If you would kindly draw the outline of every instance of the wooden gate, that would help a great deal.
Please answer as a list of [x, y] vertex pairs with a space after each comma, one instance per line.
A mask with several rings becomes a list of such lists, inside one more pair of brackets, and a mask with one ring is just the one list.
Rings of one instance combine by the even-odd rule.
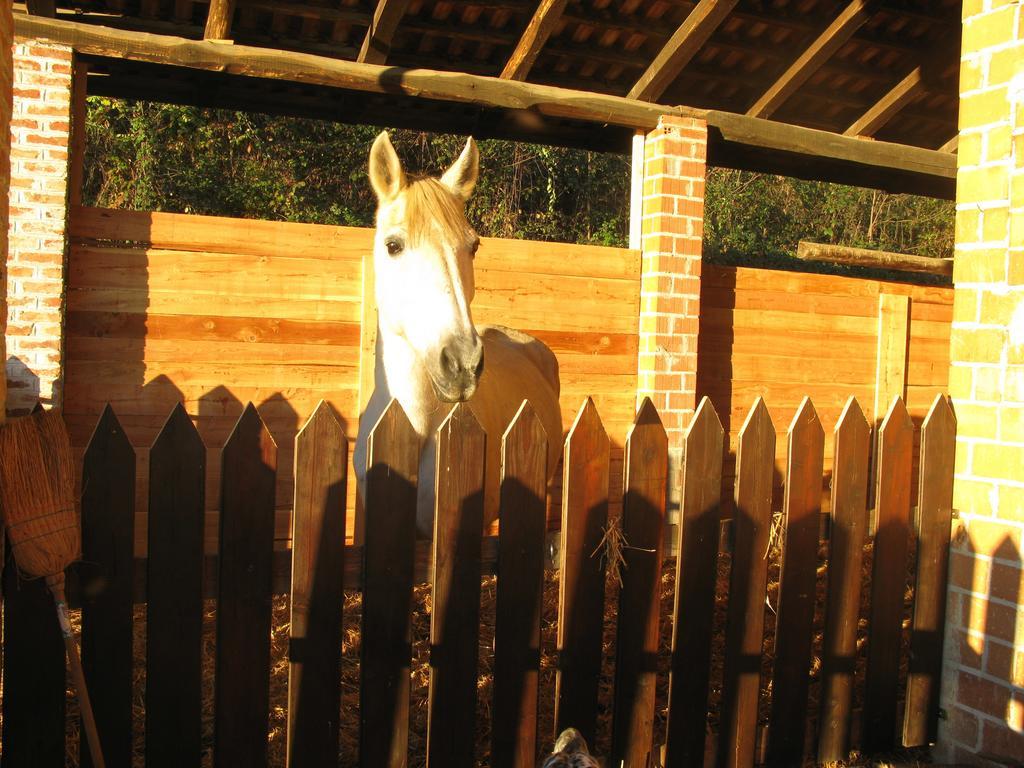
[[[339, 757], [346, 766], [534, 766], [551, 733], [540, 731], [544, 589], [558, 589], [553, 728], [574, 727], [608, 752], [608, 766], [791, 765], [845, 759], [852, 747], [868, 754], [933, 742], [937, 723], [955, 423], [948, 400], [939, 396], [921, 429], [917, 508], [911, 510], [914, 426], [901, 399], [895, 398], [879, 431], [874, 473], [869, 467], [871, 430], [858, 402], [851, 397], [835, 429], [830, 512], [822, 539], [821, 492], [824, 434], [812, 403], [805, 399], [788, 430], [784, 508], [772, 510], [776, 431], [763, 400], [755, 402], [739, 435], [732, 521], [721, 520], [724, 431], [709, 399], [702, 402], [686, 434], [677, 558], [666, 561], [667, 440], [655, 407], [645, 400], [627, 437], [621, 515], [609, 516], [609, 440], [593, 402], [585, 401], [565, 442], [561, 529], [553, 556], [545, 533], [546, 435], [528, 403], [502, 437], [484, 435], [469, 406], [458, 405], [440, 428], [437, 478], [416, 478], [419, 444], [399, 406], [393, 403], [372, 434], [366, 495], [366, 546], [345, 546], [347, 447], [341, 421], [322, 403], [296, 437], [290, 580], [273, 545], [277, 448], [255, 408], [248, 405], [222, 450], [219, 557], [203, 557], [206, 450], [184, 408], [176, 406], [149, 451], [148, 558], [133, 560], [136, 457], [112, 409], [105, 410], [86, 451], [83, 478], [83, 559], [76, 569], [84, 661], [109, 766], [132, 766], [134, 740], [144, 739], [145, 766], [201, 766], [250, 766], [267, 765], [272, 595], [291, 581], [287, 702], [287, 758], [289, 766], [338, 765], [340, 730], [358, 730], [360, 752]], [[5, 768], [56, 768], [65, 764], [65, 693], [62, 648], [41, 582], [21, 582], [10, 567], [5, 574], [3, 758]], [[414, 749], [409, 735], [412, 602], [415, 583], [432, 584], [426, 747]], [[361, 591], [359, 718], [342, 706], [339, 673], [345, 588]], [[501, 527], [497, 537], [482, 537], [483, 446], [487, 439], [502, 439]], [[217, 596], [213, 715], [203, 709], [203, 594]], [[437, 483], [434, 541], [415, 541], [416, 481]], [[480, 646], [481, 582], [496, 591], [493, 649]], [[489, 712], [490, 756], [479, 764], [472, 731], [478, 711]], [[146, 601], [146, 651], [131, 646], [140, 601]], [[478, 674], [484, 663], [494, 679], [487, 707], [478, 707]], [[133, 665], [145, 666], [145, 686], [135, 692]], [[875, 476], [873, 520], [867, 502], [871, 475]], [[612, 674], [610, 694], [599, 683]]]

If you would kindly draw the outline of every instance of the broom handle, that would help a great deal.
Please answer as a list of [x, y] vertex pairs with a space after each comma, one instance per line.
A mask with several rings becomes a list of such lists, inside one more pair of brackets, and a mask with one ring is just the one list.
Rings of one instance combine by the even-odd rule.
[[53, 596], [70, 666], [71, 675], [79, 701], [83, 724], [93, 768], [105, 768], [105, 762], [103, 757], [90, 699], [85, 681], [77, 643], [72, 633], [68, 618], [63, 579], [63, 574], [57, 579], [47, 578], [47, 583]]

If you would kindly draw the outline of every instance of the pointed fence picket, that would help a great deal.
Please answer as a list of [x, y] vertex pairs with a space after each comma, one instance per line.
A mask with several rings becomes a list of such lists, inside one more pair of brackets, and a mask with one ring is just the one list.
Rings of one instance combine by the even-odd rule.
[[662, 538], [666, 522], [667, 438], [663, 425], [651, 401], [645, 397], [626, 441], [624, 496], [621, 527], [626, 546], [622, 554], [621, 583], [618, 608], [613, 724], [612, 763], [624, 761], [629, 765], [644, 766], [649, 763], [653, 740], [662, 559]]
[[823, 640], [818, 749], [818, 763], [834, 763], [846, 759], [850, 749], [857, 633], [862, 591], [862, 562], [868, 527], [867, 499], [871, 430], [857, 400], [850, 397], [835, 427], [827, 587]]
[[537, 750], [537, 717], [546, 509], [544, 501], [547, 472], [547, 436], [537, 414], [529, 403], [524, 403], [503, 437], [498, 554], [498, 577], [495, 621], [492, 744], [491, 751], [493, 768], [533, 768]]
[[907, 561], [911, 532], [910, 496], [914, 427], [902, 399], [895, 398], [882, 424], [879, 433], [876, 484], [876, 532], [874, 538], [868, 649], [865, 690], [863, 743], [868, 752], [890, 751], [896, 744], [899, 673], [903, 610], [907, 579]]
[[[431, 651], [428, 702], [427, 767], [472, 768], [474, 759], [474, 740], [465, 738], [465, 717], [476, 710], [478, 643], [481, 581], [480, 553], [483, 530], [484, 459], [486, 453], [486, 434], [467, 404], [458, 404], [438, 429], [435, 516], [433, 538], [433, 604], [430, 633]], [[547, 450], [545, 440], [540, 450]]]
[[601, 668], [604, 621], [606, 558], [599, 557], [608, 517], [610, 442], [592, 399], [586, 398], [568, 434], [564, 447], [560, 560], [560, 585], [558, 621], [555, 717], [556, 732], [568, 727], [576, 727], [589, 742], [593, 744], [596, 731], [598, 691]]
[[682, 498], [682, 518], [678, 529], [677, 556], [668, 716], [665, 756], [665, 768], [698, 768], [703, 764], [707, 731], [707, 717], [715, 590], [718, 570], [724, 430], [710, 400], [703, 398], [685, 435]]
[[404, 768], [407, 760], [411, 641], [411, 622], [417, 494], [416, 488], [420, 448], [419, 439], [398, 403], [393, 401], [376, 424], [369, 438], [366, 486], [366, 517], [361, 644], [360, 729], [360, 763], [385, 768]]
[[741, 429], [738, 442], [731, 570], [726, 630], [721, 719], [717, 765], [723, 768], [740, 768], [754, 764], [760, 682], [769, 541], [772, 519], [771, 505], [776, 433], [764, 401], [759, 397]]
[[339, 744], [340, 676], [328, 672], [338, 669], [341, 662], [345, 524], [346, 520], [347, 442], [341, 422], [329, 404], [322, 401], [295, 438], [295, 464], [303, 470], [296, 473], [292, 522], [292, 556], [290, 616], [287, 748], [287, 766], [328, 765], [337, 760]]
[[214, 768], [266, 764], [269, 690], [272, 575], [277, 447], [252, 403], [248, 404], [224, 446], [222, 460], [215, 693]]
[[824, 447], [824, 432], [814, 405], [805, 397], [788, 430], [787, 477], [783, 507], [783, 549], [776, 624], [775, 654], [772, 681], [772, 700], [767, 761], [781, 765], [802, 765], [804, 752], [809, 680], [807, 672], [811, 665], [814, 612]]
[[[858, 403], [851, 397], [835, 429], [825, 604], [815, 605], [824, 435], [812, 402], [805, 399], [789, 428], [785, 491], [776, 540], [770, 540], [776, 433], [763, 400], [756, 401], [739, 436], [734, 519], [720, 526], [724, 431], [710, 401], [703, 399], [685, 435], [665, 745], [654, 743], [668, 464], [666, 435], [653, 404], [643, 401], [626, 443], [622, 519], [609, 521], [609, 440], [593, 402], [585, 401], [564, 445], [554, 726], [578, 728], [593, 744], [601, 711], [612, 710], [612, 756], [628, 768], [722, 766], [799, 765], [812, 741], [819, 763], [845, 759], [848, 753], [927, 743], [935, 734], [949, 534], [955, 417], [946, 398], [937, 399], [922, 429], [917, 515], [910, 510], [914, 429], [902, 400], [895, 400], [879, 432], [876, 481], [877, 535], [869, 536], [868, 484], [871, 432]], [[539, 732], [541, 631], [546, 555], [547, 435], [527, 402], [502, 437], [501, 523], [498, 538], [483, 537], [482, 498], [487, 439], [469, 405], [456, 406], [437, 434], [437, 477], [418, 479], [420, 442], [398, 404], [393, 402], [371, 433], [366, 488], [365, 546], [344, 546], [347, 445], [342, 424], [322, 403], [297, 437], [292, 546], [287, 765], [337, 765], [340, 727], [356, 727], [339, 705], [343, 587], [362, 590], [359, 764], [399, 768], [408, 764], [412, 589], [419, 573], [433, 582], [426, 760], [430, 766], [473, 766], [479, 644], [481, 577], [492, 572], [497, 578], [490, 763], [498, 768], [536, 768], [539, 745], [555, 734]], [[209, 744], [201, 735], [201, 653], [204, 584], [218, 587], [213, 765], [266, 765], [274, 510], [276, 448], [256, 409], [249, 405], [223, 450], [220, 553], [212, 560], [203, 554], [205, 447], [184, 407], [176, 407], [151, 448], [147, 562], [131, 558], [135, 455], [112, 410], [105, 411], [84, 457], [83, 562], [77, 568], [87, 672], [111, 765], [128, 765], [132, 604], [144, 571], [147, 608], [145, 765], [198, 767]], [[49, 599], [39, 582], [22, 582], [11, 567], [4, 573], [4, 767], [64, 765], [64, 655]], [[708, 702], [718, 568], [720, 530], [727, 531], [731, 572], [725, 610], [723, 687], [717, 736], [708, 737]], [[781, 572], [768, 729], [759, 720], [768, 559], [778, 550]], [[864, 701], [854, 695], [865, 546], [874, 543]], [[916, 593], [902, 740], [896, 732], [904, 593], [912, 578]], [[814, 609], [824, 610], [819, 712], [807, 713]], [[435, 483], [433, 550], [416, 545], [417, 485]], [[608, 620], [615, 624], [614, 693], [602, 702], [599, 682], [608, 672], [601, 645]], [[624, 564], [608, 574], [606, 533], [621, 526]], [[612, 575], [622, 578], [616, 611], [605, 616], [606, 590]], [[859, 709], [864, 722], [859, 739], [854, 721]], [[916, 546], [915, 573], [906, 565]]]
[[[108, 407], [102, 415], [95, 434], [84, 457], [81, 506], [82, 556], [79, 578], [82, 600], [82, 624], [81, 647], [83, 670], [87, 681], [103, 680], [102, 686], [93, 685], [90, 696], [105, 761], [110, 768], [128, 768], [132, 765], [133, 605], [135, 452], [112, 410]], [[89, 750], [82, 750], [82, 766], [93, 766]]]
[[946, 600], [946, 586], [952, 513], [954, 454], [947, 448], [955, 442], [956, 422], [949, 400], [943, 395], [938, 395], [923, 424], [921, 434], [918, 511], [914, 521], [918, 545], [915, 596], [903, 734], [903, 745], [920, 746], [935, 742], [937, 736]]
[[206, 448], [184, 408], [177, 404], [150, 450], [149, 514], [148, 519], [146, 682], [145, 705], [145, 751], [147, 768], [193, 768], [200, 765], [202, 753], [201, 713], [202, 709], [202, 647]]

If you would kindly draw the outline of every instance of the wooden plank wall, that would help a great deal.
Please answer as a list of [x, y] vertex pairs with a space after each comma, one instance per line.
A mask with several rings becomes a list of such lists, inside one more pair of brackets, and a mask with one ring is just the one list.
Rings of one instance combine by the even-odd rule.
[[[876, 388], [889, 390], [872, 426], [878, 426], [895, 394], [904, 395], [912, 420], [919, 427], [936, 395], [947, 388], [950, 325], [952, 318], [952, 288], [835, 276], [707, 264], [703, 266], [697, 388], [698, 397], [708, 395], [721, 415], [730, 446], [722, 481], [732, 487], [737, 431], [755, 398], [762, 395], [782, 436], [806, 394], [813, 400], [825, 432], [825, 477], [830, 477], [833, 451], [833, 428], [849, 395], [856, 396], [870, 420], [874, 409]], [[777, 440], [775, 484], [777, 493], [781, 487], [786, 448], [784, 439]], [[909, 323], [894, 323], [893, 305], [909, 302]], [[905, 336], [904, 343], [892, 343], [897, 330]], [[903, 381], [893, 381], [902, 370]], [[827, 493], [822, 501], [828, 509]]]
[[[145, 553], [149, 449], [174, 404], [182, 401], [208, 448], [206, 505], [211, 512], [219, 506], [220, 450], [247, 402], [255, 404], [279, 448], [276, 539], [288, 540], [295, 434], [322, 398], [334, 405], [352, 445], [358, 428], [360, 366], [373, 364], [359, 349], [363, 307], [363, 259], [372, 249], [372, 230], [368, 229], [75, 207], [72, 213], [67, 302], [65, 412], [76, 448], [83, 449], [106, 402], [112, 403], [138, 455], [136, 554]], [[563, 423], [567, 430], [586, 395], [592, 395], [621, 459], [621, 447], [635, 408], [640, 255], [633, 250], [485, 238], [476, 260], [476, 296], [472, 310], [477, 323], [495, 322], [525, 330], [544, 340], [556, 352], [561, 366]], [[215, 551], [218, 519], [207, 514], [207, 552]]]

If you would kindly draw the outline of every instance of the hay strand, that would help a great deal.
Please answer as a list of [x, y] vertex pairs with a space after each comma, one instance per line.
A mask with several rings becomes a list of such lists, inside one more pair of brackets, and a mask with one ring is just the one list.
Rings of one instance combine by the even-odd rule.
[[604, 562], [610, 575], [616, 579], [619, 587], [623, 587], [622, 570], [626, 567], [626, 563], [623, 552], [629, 546], [621, 526], [620, 517], [610, 517], [603, 530], [603, 535], [601, 540], [590, 556], [593, 557], [600, 556]]

